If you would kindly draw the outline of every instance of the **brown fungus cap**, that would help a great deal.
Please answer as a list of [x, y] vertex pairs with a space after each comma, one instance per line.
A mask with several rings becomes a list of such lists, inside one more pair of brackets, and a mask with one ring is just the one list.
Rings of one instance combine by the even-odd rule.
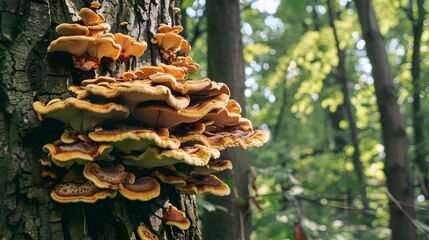
[[111, 83], [116, 81], [116, 79], [112, 77], [104, 76], [100, 76], [94, 79], [87, 79], [82, 81], [82, 86], [85, 86], [91, 84], [97, 84], [102, 82], [105, 83]]
[[113, 42], [113, 39], [106, 37], [103, 37], [99, 38], [95, 38], [95, 40], [89, 42], [88, 47], [86, 51], [87, 52], [89, 56], [94, 57], [98, 59], [100, 59], [103, 57], [109, 57], [113, 59], [117, 59], [119, 56], [121, 51], [121, 47], [120, 45]]
[[108, 144], [95, 144], [91, 145], [80, 142], [70, 144], [62, 144], [58, 145], [52, 144], [45, 144], [43, 147], [43, 151], [48, 153], [52, 160], [57, 166], [62, 167], [68, 167], [76, 163], [81, 164], [85, 164], [92, 161], [99, 160], [106, 160], [110, 161], [114, 159], [108, 154], [113, 150], [112, 145]]
[[147, 43], [144, 41], [135, 41], [134, 39], [127, 35], [125, 35], [121, 33], [116, 33], [114, 36], [114, 42], [122, 46], [121, 57], [121, 59], [126, 61], [129, 60], [129, 57], [138, 57], [142, 56], [147, 47]]
[[50, 118], [58, 120], [72, 127], [76, 131], [86, 131], [108, 120], [111, 121], [122, 119], [128, 117], [128, 108], [125, 106], [113, 103], [100, 104], [96, 104], [83, 100], [79, 100], [75, 98], [68, 98], [63, 101], [57, 101], [51, 102], [46, 105], [38, 101], [33, 103], [33, 107], [38, 114], [40, 121], [46, 118]]
[[40, 160], [39, 158], [39, 162], [42, 166], [51, 167], [52, 165], [52, 160], [49, 158], [41, 158]]
[[[227, 107], [224, 107], [219, 109], [215, 109], [206, 114], [202, 119], [199, 120], [202, 122], [206, 122], [213, 121], [212, 125], [218, 126], [223, 128], [237, 125], [240, 121], [244, 122], [246, 120], [242, 119], [242, 118], [240, 114], [232, 112], [231, 113]], [[251, 124], [249, 120], [250, 128], [251, 131]], [[232, 101], [236, 102], [234, 100], [230, 100], [230, 102]]]
[[104, 22], [104, 18], [90, 9], [88, 8], [82, 8], [79, 13], [79, 15], [84, 23], [85, 26], [88, 26]]
[[162, 220], [163, 220], [165, 224], [170, 225], [177, 227], [182, 230], [187, 230], [190, 226], [190, 222], [186, 217], [185, 213], [179, 210], [174, 206], [170, 204], [169, 204], [165, 210], [163, 211], [163, 215]]
[[247, 130], [235, 129], [233, 128], [231, 129], [214, 131], [206, 130], [203, 133], [193, 132], [184, 133], [183, 135], [176, 135], [175, 137], [183, 143], [190, 142], [198, 142], [210, 147], [216, 148], [222, 150], [228, 147], [240, 147], [244, 149], [248, 149], [254, 147], [259, 147], [266, 143], [269, 139], [269, 135], [267, 132], [260, 130]]
[[162, 68], [164, 72], [173, 75], [176, 79], [180, 80], [184, 79], [187, 74], [188, 74], [188, 70], [186, 68], [173, 66], [174, 65], [169, 65], [161, 63], [159, 63], [158, 66]]
[[182, 39], [180, 47], [180, 52], [183, 53], [187, 53], [191, 51], [191, 46], [188, 42], [187, 40], [183, 39]]
[[148, 77], [152, 75], [157, 73], [161, 73], [165, 71], [160, 67], [158, 66], [144, 66], [140, 68], [140, 72], [138, 74], [136, 73], [137, 74], [139, 78], [139, 79], [143, 79]]
[[177, 34], [179, 33], [177, 32], [171, 31], [173, 32], [169, 32], [165, 33], [164, 38], [163, 38], [161, 43], [159, 44], [158, 42], [158, 44], [162, 49], [167, 50], [171, 50], [180, 49], [183, 37]]
[[103, 189], [99, 188], [90, 181], [85, 178], [82, 174], [81, 168], [74, 167], [70, 169], [63, 179], [59, 184], [55, 185], [51, 193], [51, 197], [56, 201], [62, 203], [69, 203], [78, 202], [93, 203], [100, 199], [104, 199], [108, 197], [112, 198], [116, 196], [116, 191], [109, 189]]
[[[116, 125], [114, 129], [110, 130], [101, 130], [94, 132], [89, 133], [89, 137], [94, 141], [99, 142], [104, 142], [112, 144], [114, 148], [119, 150], [127, 154], [129, 154], [134, 151], [143, 151], [149, 146], [157, 146], [161, 148], [176, 149], [180, 147], [180, 141], [174, 138], [171, 138], [162, 134], [163, 129], [158, 130], [146, 129], [145, 128], [122, 125]], [[166, 130], [168, 135], [168, 130], [164, 129]]]
[[135, 75], [135, 73], [133, 71], [129, 70], [125, 72], [121, 75], [122, 79], [126, 80], [130, 80], [137, 79], [137, 75]]
[[123, 156], [122, 160], [124, 164], [129, 165], [136, 166], [142, 168], [152, 168], [154, 167], [170, 165], [178, 163], [183, 162], [189, 165], [196, 166], [202, 166], [206, 165], [211, 158], [218, 158], [220, 155], [219, 151], [213, 148], [209, 148], [202, 145], [197, 144], [193, 146], [188, 146], [181, 149], [167, 149], [163, 150], [156, 147], [148, 147], [145, 152], [139, 155], [133, 155]]
[[[63, 36], [51, 42], [48, 48], [48, 52], [61, 51], [65, 52], [69, 52], [74, 58], [74, 66], [83, 70], [88, 71], [94, 68], [98, 67], [98, 63], [102, 57], [109, 57], [113, 59], [117, 59], [121, 52], [121, 45], [114, 43], [113, 39], [109, 37], [99, 37], [77, 36]], [[89, 66], [84, 64], [88, 61], [92, 61]]]
[[190, 195], [193, 194], [203, 194], [207, 193], [218, 196], [224, 196], [230, 194], [230, 190], [228, 186], [222, 181], [215, 176], [211, 174], [201, 173], [192, 172], [186, 179], [186, 185], [182, 187], [175, 187], [179, 192]]
[[137, 233], [141, 240], [157, 240], [159, 239], [146, 225], [142, 224], [140, 224], [137, 228]]
[[58, 34], [65, 36], [82, 35], [84, 36], [89, 35], [89, 31], [88, 28], [79, 24], [61, 23], [63, 24], [59, 24], [55, 29]]
[[221, 94], [214, 97], [204, 98], [190, 103], [186, 108], [182, 109], [175, 109], [169, 106], [161, 105], [145, 105], [137, 107], [132, 114], [131, 118], [139, 122], [144, 124], [149, 127], [158, 128], [169, 128], [177, 125], [181, 123], [189, 123], [194, 122], [202, 118], [209, 112], [214, 109], [221, 108], [225, 106], [229, 100], [229, 96], [225, 94]]
[[233, 165], [231, 161], [230, 160], [212, 159], [208, 162], [208, 164], [204, 166], [198, 166], [194, 167], [194, 172], [201, 173], [213, 173], [220, 172], [225, 170], [229, 170], [233, 168]]
[[208, 78], [189, 79], [183, 80], [177, 80], [173, 75], [166, 73], [157, 73], [150, 76], [149, 79], [155, 84], [159, 84], [164, 85], [175, 91], [179, 92], [182, 94], [188, 94], [197, 97], [205, 97], [218, 95], [223, 94], [230, 95], [229, 88], [224, 83], [220, 83], [212, 81]]
[[183, 31], [184, 30], [182, 26], [178, 25], [171, 27], [166, 24], [161, 23], [158, 28], [158, 31], [165, 34], [165, 33], [173, 31], [179, 33]]
[[77, 142], [78, 140], [77, 136], [75, 132], [65, 131], [61, 136], [61, 140], [63, 143], [70, 144]]
[[94, 183], [97, 187], [102, 188], [109, 188], [114, 190], [118, 190], [123, 188], [123, 184], [128, 183], [134, 183], [135, 177], [133, 173], [129, 173], [125, 171], [124, 165], [119, 164], [115, 166], [112, 164], [104, 164], [102, 168], [99, 163], [89, 163], [85, 165], [83, 173], [86, 179], [87, 179]]
[[98, 9], [102, 6], [101, 5], [98, 1], [95, 1], [91, 2], [90, 8], [93, 9]]
[[176, 187], [182, 187], [186, 185], [186, 180], [184, 180], [188, 177], [183, 173], [174, 169], [174, 167], [167, 166], [165, 167], [157, 167], [153, 173], [154, 177], [155, 176], [164, 183], [173, 185]]
[[110, 24], [106, 23], [99, 23], [99, 24], [88, 26], [87, 27], [89, 31], [89, 34], [93, 36], [97, 36], [97, 37], [101, 34], [106, 31], [109, 31], [111, 28]]
[[174, 7], [173, 10], [173, 11], [175, 14], [179, 14], [181, 11], [182, 10], [178, 7]]
[[171, 64], [177, 67], [179, 67], [186, 68], [189, 73], [195, 73], [199, 70], [200, 66], [192, 61], [192, 58], [188, 56], [177, 56]]
[[123, 184], [123, 188], [118, 192], [120, 192], [122, 196], [126, 197], [128, 199], [133, 200], [148, 201], [159, 196], [160, 192], [160, 186], [158, 182], [154, 179], [150, 177], [143, 177], [138, 179], [133, 183], [125, 183]]
[[97, 97], [98, 99], [103, 98], [110, 101], [114, 101], [127, 106], [132, 111], [139, 103], [151, 101], [164, 102], [175, 109], [184, 109], [189, 105], [190, 99], [188, 95], [182, 95], [174, 94], [168, 87], [161, 85], [152, 85], [149, 80], [136, 80], [132, 81], [119, 81], [108, 83], [89, 84], [83, 88], [84, 87], [73, 87], [71, 90], [76, 93], [78, 99], [89, 99]]

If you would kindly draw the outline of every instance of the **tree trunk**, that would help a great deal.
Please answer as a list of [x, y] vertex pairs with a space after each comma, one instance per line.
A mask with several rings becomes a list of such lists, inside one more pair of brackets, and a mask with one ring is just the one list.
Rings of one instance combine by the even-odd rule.
[[366, 211], [369, 211], [369, 204], [366, 195], [366, 182], [365, 178], [364, 169], [360, 157], [360, 149], [358, 135], [358, 130], [354, 116], [353, 111], [354, 113], [352, 104], [350, 100], [349, 88], [349, 84], [350, 80], [346, 71], [346, 54], [345, 50], [340, 48], [340, 42], [338, 37], [337, 30], [335, 23], [336, 16], [331, 0], [328, 0], [329, 24], [333, 30], [334, 38], [338, 56], [338, 63], [337, 70], [338, 72], [336, 76], [337, 81], [341, 86], [342, 91], [343, 95], [343, 102], [346, 118], [349, 123], [350, 137], [352, 145], [354, 149], [352, 159], [353, 164], [357, 179], [359, 183], [359, 191], [361, 196], [361, 200], [364, 208], [366, 210], [364, 213], [367, 224], [369, 227], [371, 224], [372, 218], [368, 215]]
[[408, 154], [408, 145], [404, 126], [397, 99], [396, 90], [393, 82], [393, 78], [385, 49], [385, 45], [377, 23], [374, 10], [371, 1], [367, 0], [356, 0], [355, 2], [357, 9], [362, 30], [362, 34], [366, 44], [367, 53], [371, 63], [378, 105], [380, 113], [382, 129], [382, 138], [384, 143], [386, 156], [385, 161], [385, 171], [387, 182], [388, 194], [391, 198], [390, 205], [390, 227], [392, 230], [392, 239], [416, 239], [416, 226], [413, 224], [415, 213], [413, 206], [414, 198], [414, 187], [412, 183], [412, 177], [409, 165]]
[[[208, 0], [206, 6], [208, 37], [208, 75], [210, 78], [220, 82], [225, 82], [230, 88], [232, 97], [239, 102], [243, 109], [245, 104], [244, 93], [244, 61], [243, 57], [240, 27], [240, 12], [238, 0]], [[233, 161], [234, 169], [218, 176], [225, 179], [231, 179], [232, 183], [230, 196], [221, 198], [215, 197], [208, 197], [207, 199], [215, 204], [224, 206], [228, 212], [218, 211], [204, 213], [203, 226], [203, 237], [208, 240], [213, 239], [219, 240], [224, 239], [248, 239], [250, 234], [250, 214], [248, 198], [249, 194], [248, 189], [248, 180], [249, 166], [244, 151], [240, 149], [227, 149], [222, 157]]]
[[[0, 0], [0, 164], [3, 169], [0, 179], [0, 189], [4, 192], [0, 196], [0, 239], [137, 239], [136, 229], [142, 223], [152, 227], [153, 231], [162, 239], [201, 239], [198, 224], [197, 212], [194, 197], [177, 194], [172, 187], [162, 186], [161, 198], [147, 202], [132, 201], [118, 197], [113, 199], [101, 200], [93, 204], [78, 203], [60, 204], [51, 200], [48, 189], [49, 182], [42, 178], [38, 160], [46, 155], [41, 151], [43, 144], [57, 140], [63, 130], [63, 125], [57, 121], [47, 119], [40, 123], [32, 107], [32, 103], [36, 99], [46, 102], [50, 99], [68, 97], [67, 87], [72, 83], [81, 81], [72, 66], [70, 54], [56, 53], [47, 54], [47, 48], [50, 42], [59, 36], [53, 30], [58, 23], [76, 21], [77, 12], [80, 8], [89, 6], [89, 1], [70, 0], [66, 1], [45, 0], [35, 1], [16, 1]], [[150, 44], [150, 37], [156, 33], [160, 22], [172, 25], [178, 24], [172, 9], [177, 2], [168, 0], [124, 1], [103, 1], [100, 12], [112, 26], [111, 32], [125, 32], [138, 40], [143, 39]], [[172, 227], [165, 227], [157, 215], [167, 200], [186, 213], [192, 227], [185, 231]], [[143, 57], [131, 62], [132, 67], [144, 62], [151, 64], [160, 62], [159, 49], [155, 45], [147, 49]], [[129, 23], [124, 27], [118, 24], [124, 21]]]
[[425, 197], [427, 200], [429, 197], [429, 180], [427, 174], [429, 168], [425, 158], [426, 154], [426, 148], [424, 144], [424, 137], [425, 133], [424, 124], [424, 116], [421, 110], [421, 94], [422, 86], [420, 78], [419, 80], [421, 69], [420, 65], [421, 59], [421, 40], [423, 32], [423, 29], [426, 12], [424, 8], [424, 0], [417, 0], [417, 18], [414, 17], [413, 12], [413, 0], [411, 3], [409, 10], [409, 16], [412, 23], [413, 35], [413, 46], [411, 64], [411, 69], [413, 88], [412, 116], [413, 120], [415, 155], [414, 160], [420, 170], [419, 172], [420, 186]]

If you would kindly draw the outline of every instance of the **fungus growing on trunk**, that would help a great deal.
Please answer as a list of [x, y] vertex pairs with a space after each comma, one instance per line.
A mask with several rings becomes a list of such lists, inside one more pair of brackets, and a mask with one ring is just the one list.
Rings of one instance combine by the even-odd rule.
[[159, 239], [146, 225], [142, 224], [140, 224], [137, 228], [137, 233], [141, 240], [157, 240]]
[[102, 188], [109, 188], [115, 190], [119, 190], [123, 189], [123, 184], [133, 184], [135, 180], [134, 174], [126, 172], [123, 165], [119, 164], [115, 166], [111, 164], [107, 164], [103, 167], [96, 163], [89, 163], [85, 165], [83, 172], [84, 177], [94, 183], [97, 187]]
[[117, 193], [115, 190], [98, 188], [94, 183], [88, 180], [84, 177], [80, 168], [76, 167], [70, 169], [59, 184], [56, 185], [51, 192], [51, 197], [56, 201], [62, 203], [69, 203], [78, 202], [93, 203], [100, 199], [111, 198], [115, 197]]
[[110, 102], [110, 103], [101, 104], [91, 103], [91, 102], [70, 97], [63, 101], [56, 99], [52, 100], [45, 105], [39, 101], [33, 102], [33, 107], [38, 114], [39, 120], [42, 120], [46, 118], [50, 118], [58, 120], [73, 128], [75, 131], [87, 131], [95, 126], [107, 121], [116, 121], [128, 117], [129, 113], [128, 107], [118, 104]]
[[89, 137], [96, 142], [101, 142], [108, 143], [112, 144], [114, 148], [126, 154], [130, 154], [131, 152], [142, 151], [146, 150], [150, 146], [156, 146], [160, 148], [167, 149], [178, 149], [180, 145], [180, 141], [178, 139], [169, 137], [168, 129], [160, 129], [157, 131], [154, 129], [148, 129], [140, 127], [121, 125], [116, 125], [115, 127], [109, 130], [107, 129], [100, 129], [96, 132], [89, 133]]
[[114, 159], [108, 154], [113, 150], [112, 145], [108, 144], [99, 144], [101, 143], [88, 144], [83, 142], [79, 142], [70, 144], [66, 144], [62, 143], [52, 144], [51, 143], [43, 145], [43, 151], [48, 153], [52, 160], [57, 166], [62, 167], [67, 167], [71, 166], [76, 163], [82, 165], [97, 160], [106, 160], [110, 161]]
[[[191, 225], [185, 214], [169, 203], [168, 194], [211, 194], [221, 196], [231, 193], [228, 185], [211, 173], [232, 169], [232, 160], [219, 160], [220, 151], [228, 147], [252, 148], [262, 146], [268, 139], [268, 133], [253, 129], [252, 123], [241, 115], [241, 108], [237, 102], [230, 98], [230, 91], [226, 85], [206, 78], [187, 78], [188, 73], [196, 73], [200, 68], [186, 53], [192, 49], [189, 43], [179, 35], [183, 27], [162, 24], [151, 40], [159, 48], [163, 61], [155, 66], [136, 66], [138, 61], [128, 64], [119, 61], [121, 68], [114, 76], [99, 76], [81, 81], [81, 85], [70, 86], [69, 90], [74, 97], [50, 100], [46, 105], [39, 101], [34, 102], [33, 106], [40, 120], [50, 118], [63, 122], [66, 128], [57, 141], [45, 144], [43, 148], [48, 157], [41, 159], [43, 174], [57, 182], [51, 192], [51, 198], [60, 203], [81, 202], [92, 203], [105, 198], [114, 198], [118, 191], [123, 198], [140, 202], [149, 210], [158, 201], [162, 202], [163, 216], [154, 214], [168, 224], [185, 231]], [[136, 41], [128, 35], [103, 33], [111, 29], [103, 17], [94, 11], [102, 6], [97, 2], [93, 2], [90, 8], [84, 8], [78, 13], [85, 25], [64, 23], [57, 26], [56, 31], [62, 36], [49, 44], [48, 51], [64, 51], [72, 54], [75, 67], [85, 71], [96, 70], [104, 57], [126, 61], [133, 57], [141, 57], [148, 45], [143, 41]], [[157, 239], [148, 226], [139, 224], [149, 219], [136, 219], [137, 233], [142, 239]], [[140, 70], [123, 69], [126, 65], [133, 66]], [[110, 68], [106, 65], [99, 70]]]
[[232, 169], [233, 167], [233, 165], [231, 161], [230, 160], [216, 159], [211, 159], [206, 166], [198, 166], [194, 167], [194, 172], [199, 173], [213, 173], [220, 172], [226, 170]]
[[203, 194], [207, 193], [218, 196], [224, 196], [230, 194], [230, 190], [227, 184], [226, 184], [214, 175], [205, 173], [201, 173], [191, 172], [189, 176], [185, 180], [187, 185], [180, 187], [175, 187], [179, 192], [190, 195], [193, 194]]
[[118, 33], [114, 34], [114, 41], [122, 47], [120, 58], [124, 61], [128, 61], [131, 56], [138, 57], [142, 56], [147, 47], [147, 43], [144, 41], [134, 41], [134, 39], [127, 35], [125, 35], [121, 33]]
[[133, 200], [147, 201], [157, 197], [159, 196], [161, 188], [159, 183], [154, 179], [150, 177], [143, 177], [138, 179], [133, 183], [127, 183], [123, 184], [123, 188], [119, 190], [120, 194], [128, 199]]
[[188, 229], [190, 226], [190, 222], [186, 217], [185, 213], [179, 210], [174, 206], [170, 204], [169, 204], [167, 208], [164, 210], [162, 220], [168, 225], [172, 225], [179, 228], [179, 229], [184, 230]]
[[202, 145], [197, 144], [193, 146], [187, 146], [182, 148], [176, 149], [167, 149], [163, 150], [156, 147], [149, 147], [141, 154], [137, 155], [133, 155], [123, 156], [122, 160], [126, 165], [130, 165], [135, 166], [141, 168], [152, 168], [154, 167], [171, 165], [182, 162], [192, 166], [202, 166], [206, 165], [211, 158], [218, 158], [220, 155], [219, 151], [213, 148], [209, 148]]

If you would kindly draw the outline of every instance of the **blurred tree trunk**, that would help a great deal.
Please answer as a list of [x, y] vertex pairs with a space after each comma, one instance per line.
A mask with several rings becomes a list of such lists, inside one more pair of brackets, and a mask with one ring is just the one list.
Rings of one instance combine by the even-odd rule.
[[412, 116], [413, 120], [415, 155], [414, 160], [419, 169], [419, 173], [420, 187], [426, 199], [429, 199], [429, 180], [427, 174], [429, 168], [425, 158], [426, 154], [426, 147], [424, 144], [424, 137], [425, 133], [424, 124], [424, 116], [421, 110], [421, 93], [424, 86], [421, 84], [420, 75], [421, 69], [420, 65], [421, 59], [421, 42], [423, 31], [423, 29], [426, 12], [424, 8], [424, 0], [417, 0], [417, 17], [414, 16], [414, 1], [410, 1], [410, 5], [407, 11], [408, 16], [412, 24], [413, 38], [413, 44], [411, 64], [411, 69], [413, 88]]
[[[231, 91], [232, 97], [239, 102], [244, 110], [245, 99], [244, 98], [244, 63], [240, 27], [240, 2], [237, 0], [208, 0], [206, 7], [206, 12], [208, 27], [208, 77], [215, 81], [227, 83]], [[233, 170], [220, 174], [220, 177], [224, 179], [230, 179], [232, 183], [230, 196], [220, 198], [211, 196], [206, 198], [212, 203], [223, 206], [227, 209], [227, 212], [219, 211], [209, 212], [205, 212], [203, 218], [203, 238], [207, 240], [238, 239], [248, 239], [250, 232], [250, 214], [248, 198], [248, 181], [249, 165], [247, 161], [245, 151], [235, 148], [226, 150], [222, 157], [231, 160], [234, 166]]]
[[335, 13], [333, 5], [331, 0], [327, 0], [328, 6], [329, 24], [333, 31], [335, 42], [335, 46], [337, 50], [338, 62], [337, 70], [337, 74], [335, 75], [337, 83], [341, 86], [341, 88], [343, 95], [343, 105], [345, 113], [346, 118], [349, 124], [350, 137], [351, 143], [354, 149], [352, 159], [353, 164], [357, 179], [360, 185], [358, 187], [361, 196], [361, 200], [365, 211], [364, 212], [365, 220], [367, 225], [371, 227], [372, 218], [368, 214], [369, 208], [370, 210], [366, 192], [366, 185], [367, 185], [364, 172], [364, 168], [362, 164], [361, 159], [360, 149], [358, 135], [358, 129], [356, 125], [356, 121], [354, 115], [354, 110], [352, 104], [350, 100], [349, 87], [350, 80], [346, 70], [346, 54], [345, 50], [340, 48], [340, 41], [338, 37], [337, 29], [335, 25], [335, 20], [338, 18]]
[[[114, 199], [101, 200], [93, 204], [58, 204], [50, 199], [46, 180], [41, 178], [41, 168], [37, 160], [46, 155], [41, 150], [43, 144], [56, 140], [63, 131], [62, 123], [48, 119], [40, 123], [31, 106], [35, 98], [45, 102], [53, 98], [65, 98], [69, 96], [67, 85], [83, 79], [72, 79], [76, 70], [71, 67], [71, 57], [65, 53], [57, 53], [47, 54], [47, 48], [50, 42], [59, 36], [53, 30], [58, 23], [77, 21], [76, 14], [80, 8], [89, 6], [89, 1], [70, 0], [66, 1], [45, 0], [33, 1], [18, 1], [0, 0], [0, 166], [2, 170], [0, 177], [0, 239], [134, 239], [138, 238], [136, 232], [137, 226], [141, 223], [151, 226], [161, 239], [201, 239], [198, 224], [197, 212], [194, 197], [181, 195], [166, 186], [161, 194], [161, 200], [147, 202], [131, 201], [118, 197]], [[144, 39], [150, 44], [149, 38], [155, 33], [160, 22], [176, 25], [177, 18], [170, 16], [175, 1], [166, 0], [136, 1], [114, 1], [102, 2], [102, 7], [99, 11], [112, 26], [111, 32], [126, 32], [136, 39]], [[167, 200], [185, 212], [191, 221], [191, 228], [185, 232], [173, 227], [163, 227], [159, 218], [155, 214]], [[159, 52], [156, 46], [150, 46], [144, 56], [133, 63], [154, 63], [160, 61]], [[125, 21], [129, 23], [121, 30], [119, 23]]]
[[382, 129], [382, 137], [384, 144], [386, 156], [385, 163], [385, 171], [390, 200], [390, 227], [392, 231], [392, 239], [397, 240], [401, 240], [405, 239], [409, 240], [416, 239], [416, 227], [413, 223], [415, 216], [415, 212], [413, 207], [414, 199], [414, 187], [412, 183], [412, 176], [409, 165], [408, 154], [408, 143], [406, 137], [405, 129], [397, 100], [396, 89], [394, 85], [392, 73], [387, 57], [384, 40], [380, 32], [377, 22], [373, 6], [370, 0], [355, 0], [360, 22], [362, 29], [362, 35], [366, 43], [367, 53], [371, 63], [378, 105], [380, 113]]

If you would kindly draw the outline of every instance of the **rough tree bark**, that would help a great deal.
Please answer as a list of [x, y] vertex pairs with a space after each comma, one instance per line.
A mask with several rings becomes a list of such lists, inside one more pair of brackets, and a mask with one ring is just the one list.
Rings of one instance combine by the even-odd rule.
[[408, 143], [406, 137], [405, 128], [397, 100], [396, 90], [393, 81], [392, 73], [385, 48], [384, 40], [380, 32], [377, 22], [374, 9], [370, 0], [356, 0], [355, 2], [357, 9], [362, 30], [362, 35], [366, 43], [367, 54], [371, 62], [377, 100], [380, 113], [382, 129], [382, 137], [384, 144], [386, 156], [384, 169], [386, 177], [390, 200], [390, 227], [392, 231], [392, 239], [405, 239], [409, 240], [416, 239], [416, 226], [413, 224], [415, 213], [413, 206], [414, 198], [414, 187], [412, 183], [412, 174], [409, 166], [408, 153]]
[[[232, 97], [239, 102], [243, 109], [245, 105], [244, 92], [244, 63], [240, 27], [240, 2], [237, 0], [208, 0], [206, 6], [208, 37], [208, 75], [211, 79], [215, 79], [220, 82], [226, 82], [230, 89]], [[203, 237], [208, 240], [213, 239], [219, 240], [224, 239], [248, 239], [250, 234], [250, 214], [248, 198], [249, 194], [248, 189], [248, 180], [249, 166], [244, 150], [234, 149], [232, 150], [226, 150], [222, 158], [233, 160], [234, 169], [220, 175], [221, 178], [227, 178], [232, 180], [231, 195], [227, 197], [208, 197], [208, 200], [222, 206], [226, 207], [228, 212], [217, 211], [204, 213], [203, 226]]]
[[[47, 54], [47, 48], [50, 42], [59, 36], [53, 30], [58, 23], [75, 21], [77, 12], [80, 8], [89, 6], [90, 1], [66, 0], [13, 1], [9, 0], [0, 0], [0, 165], [2, 169], [0, 176], [0, 220], [0, 239], [136, 239], [136, 228], [142, 222], [155, 228], [157, 233], [164, 239], [201, 239], [195, 203], [195, 199], [189, 196], [179, 195], [172, 189], [165, 188], [161, 194], [163, 201], [135, 202], [120, 198], [102, 200], [92, 204], [57, 204], [50, 199], [46, 180], [42, 179], [38, 159], [46, 155], [41, 150], [43, 144], [54, 141], [64, 131], [61, 123], [49, 119], [40, 123], [32, 107], [32, 102], [36, 99], [46, 102], [51, 98], [68, 98], [67, 86], [82, 79], [74, 79], [80, 74], [72, 74], [71, 57], [64, 53]], [[178, 6], [178, 2], [171, 0], [151, 0], [127, 1], [112, 0], [101, 1], [102, 5], [100, 12], [112, 26], [111, 32], [126, 32], [135, 39], [149, 41], [150, 37], [157, 32], [158, 23], [176, 24], [177, 18], [173, 17], [173, 5]], [[181, 231], [174, 227], [162, 228], [160, 221], [153, 213], [159, 210], [165, 199], [169, 199], [173, 204], [187, 213], [187, 217], [191, 220], [191, 228], [186, 231]], [[160, 61], [159, 50], [154, 46], [148, 49], [142, 58], [135, 60], [130, 64], [150, 63], [154, 64]], [[129, 23], [122, 30], [119, 23], [125, 21]]]

